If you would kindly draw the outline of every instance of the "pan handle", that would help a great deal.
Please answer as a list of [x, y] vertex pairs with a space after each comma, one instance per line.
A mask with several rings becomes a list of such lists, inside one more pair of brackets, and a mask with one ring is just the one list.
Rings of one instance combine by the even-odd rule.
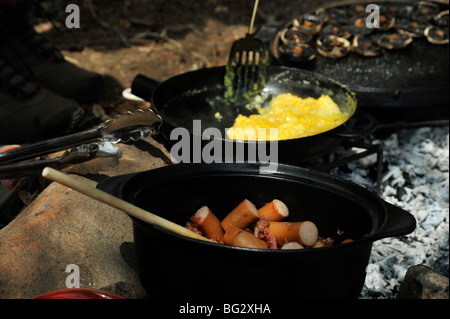
[[415, 230], [416, 226], [416, 220], [414, 216], [408, 212], [396, 206], [384, 201], [387, 213], [387, 217], [384, 223], [380, 228], [374, 235], [375, 239], [376, 240], [388, 237], [394, 237], [408, 234]]
[[338, 137], [349, 140], [354, 140], [354, 139], [358, 140], [366, 137], [370, 135], [376, 129], [378, 125], [378, 121], [373, 115], [365, 113], [360, 112], [355, 116], [354, 116], [347, 121], [343, 126], [342, 124], [342, 129], [336, 133]]
[[160, 82], [154, 79], [148, 77], [142, 74], [138, 74], [133, 80], [132, 82], [131, 89], [131, 93], [145, 100], [146, 101], [151, 102], [152, 97], [154, 92], [158, 86], [159, 86]]

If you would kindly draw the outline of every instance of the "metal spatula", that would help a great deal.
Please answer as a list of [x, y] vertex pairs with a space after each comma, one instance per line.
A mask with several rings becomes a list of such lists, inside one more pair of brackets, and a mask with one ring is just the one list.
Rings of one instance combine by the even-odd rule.
[[265, 85], [266, 81], [266, 67], [268, 63], [268, 56], [266, 48], [263, 42], [259, 39], [253, 37], [253, 28], [259, 0], [256, 0], [255, 2], [249, 30], [245, 37], [237, 40], [233, 44], [231, 49], [227, 66], [227, 71], [225, 77], [225, 85], [227, 89], [226, 95], [230, 98], [235, 98], [250, 97], [259, 93]]

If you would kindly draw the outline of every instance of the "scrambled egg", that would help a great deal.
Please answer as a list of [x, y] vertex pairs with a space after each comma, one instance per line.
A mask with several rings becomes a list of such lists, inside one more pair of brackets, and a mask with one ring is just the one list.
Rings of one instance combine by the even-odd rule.
[[215, 116], [216, 119], [220, 121], [220, 119], [221, 121], [223, 117], [220, 112], [216, 112], [214, 116]]
[[[236, 119], [234, 124], [227, 132], [228, 138], [238, 140], [272, 140], [276, 139], [281, 140], [299, 138], [313, 135], [327, 131], [340, 125], [349, 118], [349, 114], [342, 113], [336, 103], [329, 96], [324, 95], [317, 99], [311, 97], [305, 98], [301, 98], [288, 93], [276, 96], [270, 103], [269, 108], [257, 107], [258, 114], [254, 114], [247, 117], [240, 113]], [[271, 128], [277, 128], [277, 134], [271, 134]]]

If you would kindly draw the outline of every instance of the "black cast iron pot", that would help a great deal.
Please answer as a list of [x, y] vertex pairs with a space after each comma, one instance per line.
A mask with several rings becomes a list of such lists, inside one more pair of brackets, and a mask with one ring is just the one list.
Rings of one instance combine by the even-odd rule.
[[[366, 272], [373, 242], [382, 238], [407, 234], [415, 230], [415, 219], [411, 214], [386, 202], [367, 190], [351, 182], [324, 173], [297, 167], [279, 164], [275, 171], [263, 170], [263, 164], [178, 164], [143, 172], [109, 178], [99, 184], [99, 188], [151, 212], [182, 225], [203, 205], [208, 205], [220, 220], [246, 197], [258, 207], [276, 198], [284, 201], [290, 210], [289, 221], [311, 220], [317, 225], [320, 236], [333, 238], [335, 244], [331, 247], [297, 250], [264, 250], [234, 247], [187, 238], [133, 219], [134, 235], [138, 271], [141, 282], [152, 296], [166, 298], [183, 297], [246, 298], [355, 298], [359, 296], [365, 281]], [[346, 238], [354, 238], [354, 243], [338, 244]]]

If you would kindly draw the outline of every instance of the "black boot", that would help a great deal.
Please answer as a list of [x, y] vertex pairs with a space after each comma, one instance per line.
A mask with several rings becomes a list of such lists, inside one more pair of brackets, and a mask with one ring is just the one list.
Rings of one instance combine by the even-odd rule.
[[15, 5], [0, 5], [0, 33], [2, 45], [0, 45], [0, 53], [11, 61], [14, 61], [20, 71], [29, 73], [45, 88], [60, 96], [75, 100], [80, 103], [91, 102], [99, 98], [102, 92], [104, 83], [102, 76], [96, 73], [85, 70], [65, 60], [63, 56], [59, 50], [43, 37], [35, 32], [33, 27], [29, 22], [28, 15], [30, 11], [30, 7], [35, 2], [29, 1], [21, 1]]
[[36, 82], [20, 73], [10, 63], [0, 56], [0, 144], [26, 144], [53, 137], [64, 135], [76, 131], [83, 122], [84, 118], [84, 112], [77, 102], [59, 96], [43, 88]]

